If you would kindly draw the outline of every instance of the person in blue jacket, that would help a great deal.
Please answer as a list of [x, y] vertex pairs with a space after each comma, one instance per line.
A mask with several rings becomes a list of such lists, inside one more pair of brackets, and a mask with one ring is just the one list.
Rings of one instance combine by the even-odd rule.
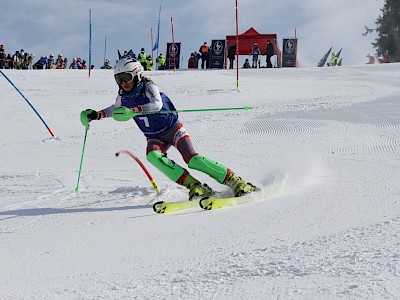
[[43, 56], [41, 56], [41, 58], [33, 65], [33, 69], [45, 69], [45, 68], [47, 61], [47, 57]]
[[82, 124], [88, 129], [90, 121], [111, 117], [119, 121], [126, 121], [133, 118], [139, 128], [147, 138], [147, 145], [146, 154], [148, 161], [169, 179], [189, 189], [189, 200], [213, 195], [213, 190], [206, 184], [202, 183], [191, 175], [187, 170], [168, 158], [166, 154], [169, 148], [173, 146], [179, 151], [188, 167], [208, 174], [218, 182], [229, 186], [237, 197], [256, 189], [256, 187], [240, 178], [231, 170], [218, 162], [198, 154], [195, 150], [189, 135], [179, 118], [177, 113], [162, 113], [162, 111], [172, 111], [176, 110], [170, 98], [159, 90], [157, 86], [151, 79], [144, 77], [143, 66], [136, 60], [128, 56], [119, 59], [114, 68], [114, 78], [119, 87], [118, 95], [114, 104], [99, 111], [88, 109], [81, 112], [80, 116]]

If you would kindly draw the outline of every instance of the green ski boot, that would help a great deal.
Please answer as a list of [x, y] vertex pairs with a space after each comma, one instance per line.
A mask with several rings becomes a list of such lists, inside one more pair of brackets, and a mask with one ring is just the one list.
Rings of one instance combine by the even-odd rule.
[[258, 190], [255, 186], [250, 183], [248, 183], [238, 176], [236, 176], [233, 172], [229, 175], [229, 179], [228, 179], [225, 184], [231, 188], [233, 190], [235, 197], [239, 197], [245, 194]]
[[187, 176], [182, 183], [182, 185], [189, 189], [189, 200], [200, 199], [202, 198], [211, 196], [214, 192], [213, 191], [207, 184], [203, 184], [189, 174]]

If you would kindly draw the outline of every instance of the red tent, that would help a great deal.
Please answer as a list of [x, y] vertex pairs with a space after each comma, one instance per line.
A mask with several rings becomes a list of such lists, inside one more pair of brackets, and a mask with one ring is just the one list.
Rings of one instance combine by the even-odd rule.
[[[238, 35], [238, 45], [239, 55], [247, 55], [251, 54], [254, 43], [258, 43], [258, 47], [259, 47], [262, 55], [265, 55], [268, 39], [274, 46], [275, 52], [278, 57], [278, 66], [280, 66], [279, 61], [280, 63], [280, 49], [277, 43], [277, 34], [260, 34], [252, 27], [242, 34]], [[228, 52], [230, 47], [236, 45], [236, 35], [230, 35], [226, 37], [226, 49]]]

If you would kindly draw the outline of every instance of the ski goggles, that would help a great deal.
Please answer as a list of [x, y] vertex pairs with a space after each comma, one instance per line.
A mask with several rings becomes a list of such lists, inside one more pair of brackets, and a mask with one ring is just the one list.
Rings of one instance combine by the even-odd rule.
[[134, 78], [132, 74], [130, 73], [121, 73], [114, 75], [115, 80], [119, 86], [120, 84], [121, 86], [122, 81], [128, 83], [132, 82]]

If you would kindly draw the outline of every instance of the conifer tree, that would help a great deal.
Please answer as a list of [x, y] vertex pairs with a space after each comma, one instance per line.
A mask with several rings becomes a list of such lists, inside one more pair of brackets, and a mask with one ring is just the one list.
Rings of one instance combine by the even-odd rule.
[[386, 56], [389, 60], [389, 62], [400, 62], [400, 0], [386, 0], [382, 9], [381, 8], [382, 15], [380, 15], [375, 23], [377, 26], [376, 30], [377, 36], [375, 43], [372, 43], [374, 47], [377, 51], [378, 56]]

